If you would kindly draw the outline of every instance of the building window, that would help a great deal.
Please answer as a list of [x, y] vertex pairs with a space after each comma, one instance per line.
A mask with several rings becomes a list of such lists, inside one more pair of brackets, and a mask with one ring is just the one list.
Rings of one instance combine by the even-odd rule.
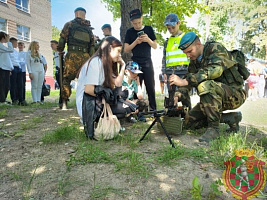
[[7, 24], [5, 19], [0, 18], [0, 31], [8, 32], [7, 31]]
[[21, 25], [17, 25], [17, 35], [18, 39], [26, 41], [30, 41], [30, 29], [31, 28], [27, 27]]
[[17, 8], [26, 12], [29, 12], [28, 4], [28, 0], [16, 0], [16, 6]]

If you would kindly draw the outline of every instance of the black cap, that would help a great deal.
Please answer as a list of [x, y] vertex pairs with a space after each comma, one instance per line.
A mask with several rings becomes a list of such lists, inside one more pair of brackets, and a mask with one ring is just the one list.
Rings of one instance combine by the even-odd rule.
[[130, 14], [130, 21], [135, 20], [133, 19], [141, 18], [142, 14], [140, 10], [139, 9], [135, 9], [131, 11], [130, 10], [129, 16]]

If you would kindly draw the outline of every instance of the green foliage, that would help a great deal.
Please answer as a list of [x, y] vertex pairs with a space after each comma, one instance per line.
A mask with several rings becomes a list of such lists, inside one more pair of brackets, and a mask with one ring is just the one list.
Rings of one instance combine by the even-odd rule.
[[222, 156], [229, 155], [234, 155], [234, 151], [235, 149], [246, 148], [248, 145], [246, 141], [247, 135], [249, 133], [245, 134], [244, 134], [240, 132], [238, 133], [234, 133], [232, 134], [228, 137], [223, 137], [223, 136], [216, 140], [213, 140], [210, 144], [210, 149], [212, 152], [216, 152], [220, 155]]
[[[157, 40], [162, 46], [165, 38], [162, 37], [162, 33], [167, 31], [166, 26], [164, 26], [164, 20], [167, 15], [171, 13], [176, 13], [178, 16], [181, 23], [180, 29], [185, 32], [190, 31], [194, 31], [198, 32], [196, 29], [190, 28], [186, 26], [185, 21], [185, 17], [190, 17], [198, 10], [201, 12], [207, 12], [207, 6], [203, 4], [197, 2], [197, 0], [180, 0], [160, 1], [142, 0], [142, 2], [143, 24], [150, 25], [155, 29]], [[120, 0], [100, 0], [106, 4], [107, 9], [113, 13], [113, 18], [116, 19], [120, 18], [121, 16]]]
[[[210, 2], [208, 6], [210, 10], [210, 23], [208, 37], [205, 33], [203, 36], [211, 38], [217, 41], [222, 43], [229, 49], [240, 48], [246, 54], [259, 58], [266, 59], [266, 50], [267, 38], [266, 34], [267, 28], [266, 24], [267, 8], [267, 4], [262, 0], [220, 0]], [[203, 15], [200, 20], [200, 25], [206, 30], [206, 26], [209, 20], [207, 15], [205, 16]]]
[[191, 198], [195, 200], [201, 200], [201, 193], [203, 189], [199, 182], [198, 178], [196, 177], [198, 176], [195, 176], [192, 182], [192, 187], [190, 191], [191, 194]]
[[218, 179], [213, 183], [211, 183], [210, 187], [210, 191], [208, 195], [208, 199], [211, 200], [215, 200], [217, 196], [221, 196], [223, 192], [219, 190], [219, 187], [223, 185], [222, 181], [220, 180], [222, 179]]
[[263, 145], [265, 140], [260, 139], [260, 140], [257, 145], [256, 141], [255, 140], [252, 144], [248, 141], [247, 140], [248, 134], [252, 134], [251, 133], [249, 129], [246, 133], [240, 133], [242, 132], [230, 134], [229, 136], [222, 136], [218, 139], [211, 142], [209, 151], [210, 157], [211, 162], [212, 162], [217, 165], [223, 167], [223, 163], [225, 159], [228, 159], [234, 156], [234, 150], [243, 148], [243, 149], [247, 148], [252, 149], [254, 149], [257, 156], [259, 158], [265, 161], [266, 159], [267, 151], [263, 149]]
[[263, 148], [267, 150], [267, 137], [261, 137], [260, 140], [259, 145], [263, 147], [265, 147]]
[[61, 30], [56, 27], [57, 26], [52, 26], [52, 40], [54, 40], [59, 41]]

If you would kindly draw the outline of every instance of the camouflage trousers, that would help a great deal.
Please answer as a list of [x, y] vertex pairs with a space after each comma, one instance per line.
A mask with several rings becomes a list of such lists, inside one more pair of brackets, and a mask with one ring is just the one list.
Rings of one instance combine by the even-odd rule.
[[76, 52], [68, 52], [65, 58], [64, 66], [63, 79], [62, 90], [61, 95], [62, 99], [67, 100], [71, 95], [71, 87], [70, 85], [71, 81], [75, 79], [80, 69], [83, 65], [90, 57], [88, 53]]
[[246, 97], [246, 93], [242, 88], [234, 87], [229, 86], [219, 82], [216, 82], [212, 80], [208, 80], [201, 83], [198, 87], [198, 94], [200, 97], [200, 102], [194, 107], [190, 110], [186, 119], [185, 124], [185, 128], [196, 129], [203, 127], [218, 127], [220, 122], [222, 112], [226, 110], [232, 110], [237, 108], [241, 106], [245, 101]]

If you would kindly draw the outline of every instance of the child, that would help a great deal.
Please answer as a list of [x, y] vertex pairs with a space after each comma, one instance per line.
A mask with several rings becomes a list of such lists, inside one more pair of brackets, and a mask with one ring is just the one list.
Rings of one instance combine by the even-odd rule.
[[129, 28], [126, 33], [124, 42], [124, 50], [126, 53], [131, 52], [133, 53], [132, 60], [140, 66], [142, 72], [144, 73], [139, 74], [141, 86], [144, 80], [144, 82], [148, 96], [149, 104], [151, 111], [156, 110], [155, 84], [154, 75], [154, 70], [152, 61], [151, 56], [151, 48], [156, 49], [157, 47], [156, 37], [153, 28], [150, 26], [144, 25], [142, 24], [143, 20], [142, 14], [139, 9], [135, 9], [129, 12], [130, 20], [133, 27]]
[[[9, 53], [12, 53], [14, 50], [11, 42], [9, 42], [9, 35], [4, 32], [0, 31], [0, 105], [5, 104], [6, 104], [6, 98], [9, 90], [10, 76], [12, 69], [13, 71], [13, 66], [10, 58]], [[7, 43], [8, 47], [4, 46], [3, 43]]]
[[[128, 89], [128, 100], [131, 101], [138, 106], [138, 108], [139, 112], [141, 112], [146, 111], [144, 110], [148, 108], [148, 102], [147, 102], [143, 99], [142, 88], [141, 88], [138, 74], [143, 73], [140, 69], [139, 65], [135, 62], [131, 61], [129, 61], [126, 65], [125, 75], [122, 84], [122, 90]], [[137, 116], [139, 121], [147, 122], [144, 116], [139, 113], [138, 113]], [[132, 117], [132, 115], [131, 114], [128, 118], [129, 121], [135, 123], [136, 121], [136, 119]]]

